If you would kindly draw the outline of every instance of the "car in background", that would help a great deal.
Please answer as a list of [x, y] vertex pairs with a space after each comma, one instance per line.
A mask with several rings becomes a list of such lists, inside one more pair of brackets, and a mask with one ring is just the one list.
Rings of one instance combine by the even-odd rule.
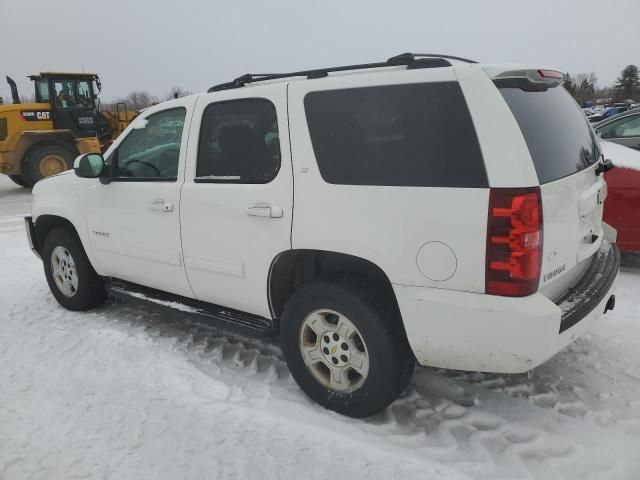
[[594, 125], [594, 129], [600, 138], [638, 150], [640, 150], [640, 109], [635, 109], [608, 119], [604, 120]]
[[592, 124], [598, 122], [611, 118], [627, 111], [629, 107], [623, 106], [615, 106], [611, 107], [607, 107], [602, 111], [587, 117]]
[[640, 152], [631, 149], [610, 141], [600, 141], [602, 152], [606, 158], [611, 160], [616, 167], [605, 174], [608, 190], [608, 194], [604, 206], [604, 221], [617, 230], [617, 243], [622, 252], [640, 252]]

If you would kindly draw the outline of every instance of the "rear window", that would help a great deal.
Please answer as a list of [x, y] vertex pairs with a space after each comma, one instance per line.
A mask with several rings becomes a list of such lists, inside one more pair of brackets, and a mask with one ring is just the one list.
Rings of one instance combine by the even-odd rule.
[[559, 85], [542, 90], [522, 89], [517, 83], [497, 82], [500, 92], [510, 108], [523, 134], [533, 160], [539, 181], [543, 184], [571, 175], [592, 165], [598, 160], [599, 154], [595, 140], [586, 118], [568, 92]]
[[333, 184], [396, 186], [461, 187], [487, 187], [488, 183], [483, 161], [475, 131], [468, 109], [460, 88], [456, 82], [441, 82], [321, 91], [308, 93], [304, 101], [311, 139], [320, 172], [324, 180]]

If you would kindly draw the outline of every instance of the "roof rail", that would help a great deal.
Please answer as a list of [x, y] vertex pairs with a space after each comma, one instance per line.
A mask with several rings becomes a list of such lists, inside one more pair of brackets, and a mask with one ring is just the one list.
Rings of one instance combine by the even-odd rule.
[[477, 61], [461, 57], [443, 54], [419, 53], [405, 53], [392, 58], [387, 61], [391, 61], [395, 58], [405, 56], [411, 56], [415, 59], [426, 58], [437, 58], [455, 60], [467, 63], [471, 63], [473, 64], [478, 63]]
[[229, 82], [218, 84], [208, 89], [209, 93], [217, 91], [239, 88], [251, 83], [263, 81], [294, 77], [305, 77], [309, 79], [322, 78], [333, 72], [369, 69], [394, 66], [406, 65], [408, 69], [429, 68], [446, 67], [452, 64], [446, 60], [455, 60], [470, 63], [476, 63], [475, 61], [455, 56], [435, 54], [422, 54], [404, 53], [390, 58], [384, 62], [350, 65], [307, 70], [285, 73], [259, 74], [253, 74], [249, 73], [241, 76]]

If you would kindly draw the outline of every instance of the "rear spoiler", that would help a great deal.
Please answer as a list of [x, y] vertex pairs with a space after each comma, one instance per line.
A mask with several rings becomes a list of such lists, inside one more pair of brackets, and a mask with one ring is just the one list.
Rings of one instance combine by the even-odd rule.
[[525, 65], [484, 65], [483, 68], [492, 80], [513, 79], [517, 79], [528, 80], [529, 82], [541, 84], [561, 84], [565, 75], [559, 69], [552, 67], [537, 67]]

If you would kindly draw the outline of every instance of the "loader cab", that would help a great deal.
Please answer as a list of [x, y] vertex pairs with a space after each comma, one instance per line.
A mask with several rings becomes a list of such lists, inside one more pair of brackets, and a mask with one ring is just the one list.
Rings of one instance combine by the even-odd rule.
[[51, 108], [51, 118], [53, 122], [53, 130], [70, 130], [76, 137], [83, 138], [100, 136], [101, 127], [98, 112], [98, 93], [100, 89], [100, 82], [97, 74], [90, 74], [58, 73], [47, 72], [29, 76], [35, 85], [35, 97], [37, 103], [48, 103]]

